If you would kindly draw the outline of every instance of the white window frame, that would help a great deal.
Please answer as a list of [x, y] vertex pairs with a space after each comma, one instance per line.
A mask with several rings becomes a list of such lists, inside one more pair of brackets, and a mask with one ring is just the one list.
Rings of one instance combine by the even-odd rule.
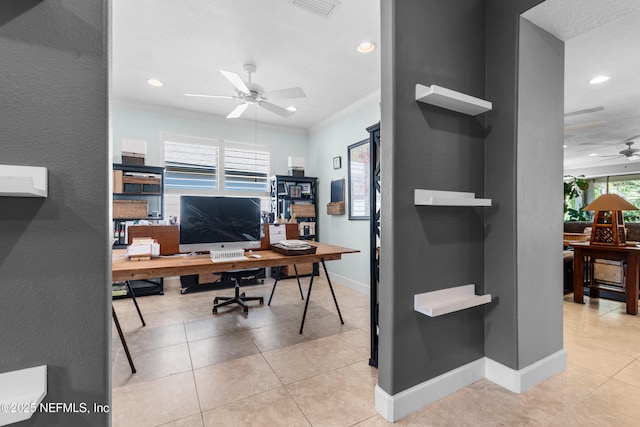
[[[270, 177], [274, 175], [273, 148], [271, 145], [264, 145], [252, 143], [230, 141], [221, 139], [187, 136], [165, 132], [161, 132], [159, 137], [160, 143], [160, 152], [159, 154], [161, 165], [165, 165], [165, 142], [167, 141], [195, 145], [218, 146], [218, 163], [216, 173], [216, 190], [177, 189], [173, 188], [165, 188], [165, 195], [197, 195], [220, 196], [247, 197], [258, 197], [263, 199], [263, 209], [268, 211], [267, 207], [270, 199], [269, 182]], [[224, 165], [225, 148], [234, 148], [248, 150], [264, 151], [269, 153], [269, 170], [267, 176], [267, 188], [265, 192], [257, 191], [230, 191], [224, 189], [224, 178], [225, 176]], [[165, 197], [165, 211], [167, 218], [174, 215], [167, 211], [166, 206], [167, 197]]]

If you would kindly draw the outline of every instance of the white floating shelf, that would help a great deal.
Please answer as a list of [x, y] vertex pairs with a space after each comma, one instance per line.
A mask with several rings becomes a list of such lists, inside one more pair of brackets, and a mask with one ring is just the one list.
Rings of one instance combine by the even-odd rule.
[[492, 103], [488, 101], [435, 85], [427, 86], [416, 83], [415, 95], [416, 101], [422, 102], [451, 110], [469, 115], [474, 116], [484, 113], [492, 109]]
[[489, 303], [492, 295], [488, 294], [479, 296], [475, 294], [475, 284], [470, 284], [451, 288], [418, 294], [414, 295], [414, 310], [427, 316], [434, 317], [469, 308]]
[[[36, 407], [40, 404], [47, 393], [47, 366], [45, 365], [0, 374], [0, 403], [6, 404], [17, 409]], [[20, 410], [12, 411], [4, 411], [0, 410], [0, 426], [4, 426], [22, 421], [31, 418], [33, 412]]]
[[475, 198], [475, 193], [431, 190], [421, 189], [414, 189], [414, 204], [417, 205], [442, 206], [491, 206], [491, 199], [479, 199]]
[[48, 189], [47, 180], [47, 169], [43, 167], [17, 166], [11, 165], [0, 165], [0, 196], [17, 197], [47, 197]]

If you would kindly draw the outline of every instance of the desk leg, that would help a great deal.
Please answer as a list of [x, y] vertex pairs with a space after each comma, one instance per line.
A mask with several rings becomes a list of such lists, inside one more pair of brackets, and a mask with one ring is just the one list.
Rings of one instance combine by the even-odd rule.
[[302, 321], [300, 327], [299, 334], [302, 334], [305, 320], [309, 302], [310, 298], [310, 294], [312, 289], [313, 279], [314, 281], [314, 276], [312, 273], [311, 277], [308, 290], [307, 297], [305, 304]]
[[112, 304], [112, 314], [120, 339], [125, 351], [132, 373], [136, 373], [136, 369], [131, 356], [123, 333], [120, 326], [117, 315]]
[[580, 303], [584, 303], [584, 257], [583, 253], [580, 249], [576, 248], [574, 249], [573, 270], [573, 296], [574, 302]]
[[[301, 286], [296, 264], [293, 264], [294, 269], [296, 276], [297, 282], [302, 300], [304, 300], [303, 292]], [[312, 273], [313, 275], [313, 272]]]
[[267, 305], [270, 305], [273, 295], [275, 291], [276, 286], [278, 282], [280, 274], [281, 266], [277, 266], [279, 267], [276, 267], [276, 275], [275, 280]]
[[147, 326], [144, 319], [139, 308], [136, 298], [131, 285], [129, 281], [125, 281], [126, 285], [127, 285], [133, 301], [143, 326]]
[[322, 265], [325, 272], [326, 278], [328, 282], [332, 295], [335, 304], [340, 320], [341, 324], [345, 324], [344, 323], [338, 304], [332, 285], [331, 281], [328, 274], [328, 270], [326, 268], [325, 262], [323, 258], [322, 261]]
[[638, 290], [639, 282], [638, 284], [639, 276], [638, 255], [635, 253], [630, 253], [628, 256], [626, 284], [626, 297], [627, 313], [629, 314], [638, 315]]

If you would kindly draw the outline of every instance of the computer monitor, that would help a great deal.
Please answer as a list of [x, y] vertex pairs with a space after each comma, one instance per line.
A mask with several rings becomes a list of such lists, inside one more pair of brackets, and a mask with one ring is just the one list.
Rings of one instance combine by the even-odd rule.
[[260, 247], [260, 198], [254, 198], [197, 196], [180, 196], [180, 205], [179, 231], [180, 239], [179, 247], [181, 252], [196, 252], [224, 249], [254, 249]]

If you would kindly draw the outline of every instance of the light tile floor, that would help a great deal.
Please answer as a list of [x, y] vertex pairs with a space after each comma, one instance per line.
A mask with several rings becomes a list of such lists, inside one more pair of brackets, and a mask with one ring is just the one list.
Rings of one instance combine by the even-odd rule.
[[[212, 301], [216, 294], [225, 295], [233, 291], [227, 290], [180, 295], [177, 285], [165, 287], [165, 295], [138, 298], [147, 326], [142, 328], [131, 300], [116, 300], [114, 305], [126, 335], [138, 372], [132, 375], [114, 327], [112, 361], [112, 426], [182, 426], [186, 427], [231, 426], [391, 426], [374, 409], [374, 387], [377, 381], [377, 371], [369, 365], [369, 297], [334, 282], [345, 324], [341, 326], [326, 280], [316, 276], [303, 335], [298, 333], [304, 305], [294, 279], [279, 282], [271, 307], [253, 302], [246, 317], [239, 308], [220, 309], [216, 316], [211, 313]], [[483, 379], [395, 423], [400, 426], [637, 426], [640, 418], [640, 316], [625, 315], [623, 303], [602, 299], [587, 300], [585, 305], [574, 304], [571, 294], [564, 296], [564, 346], [568, 356], [568, 369], [523, 394], [515, 394]], [[264, 285], [244, 287], [247, 294], [268, 296], [273, 282], [268, 278]], [[307, 277], [302, 282], [306, 293]]]

